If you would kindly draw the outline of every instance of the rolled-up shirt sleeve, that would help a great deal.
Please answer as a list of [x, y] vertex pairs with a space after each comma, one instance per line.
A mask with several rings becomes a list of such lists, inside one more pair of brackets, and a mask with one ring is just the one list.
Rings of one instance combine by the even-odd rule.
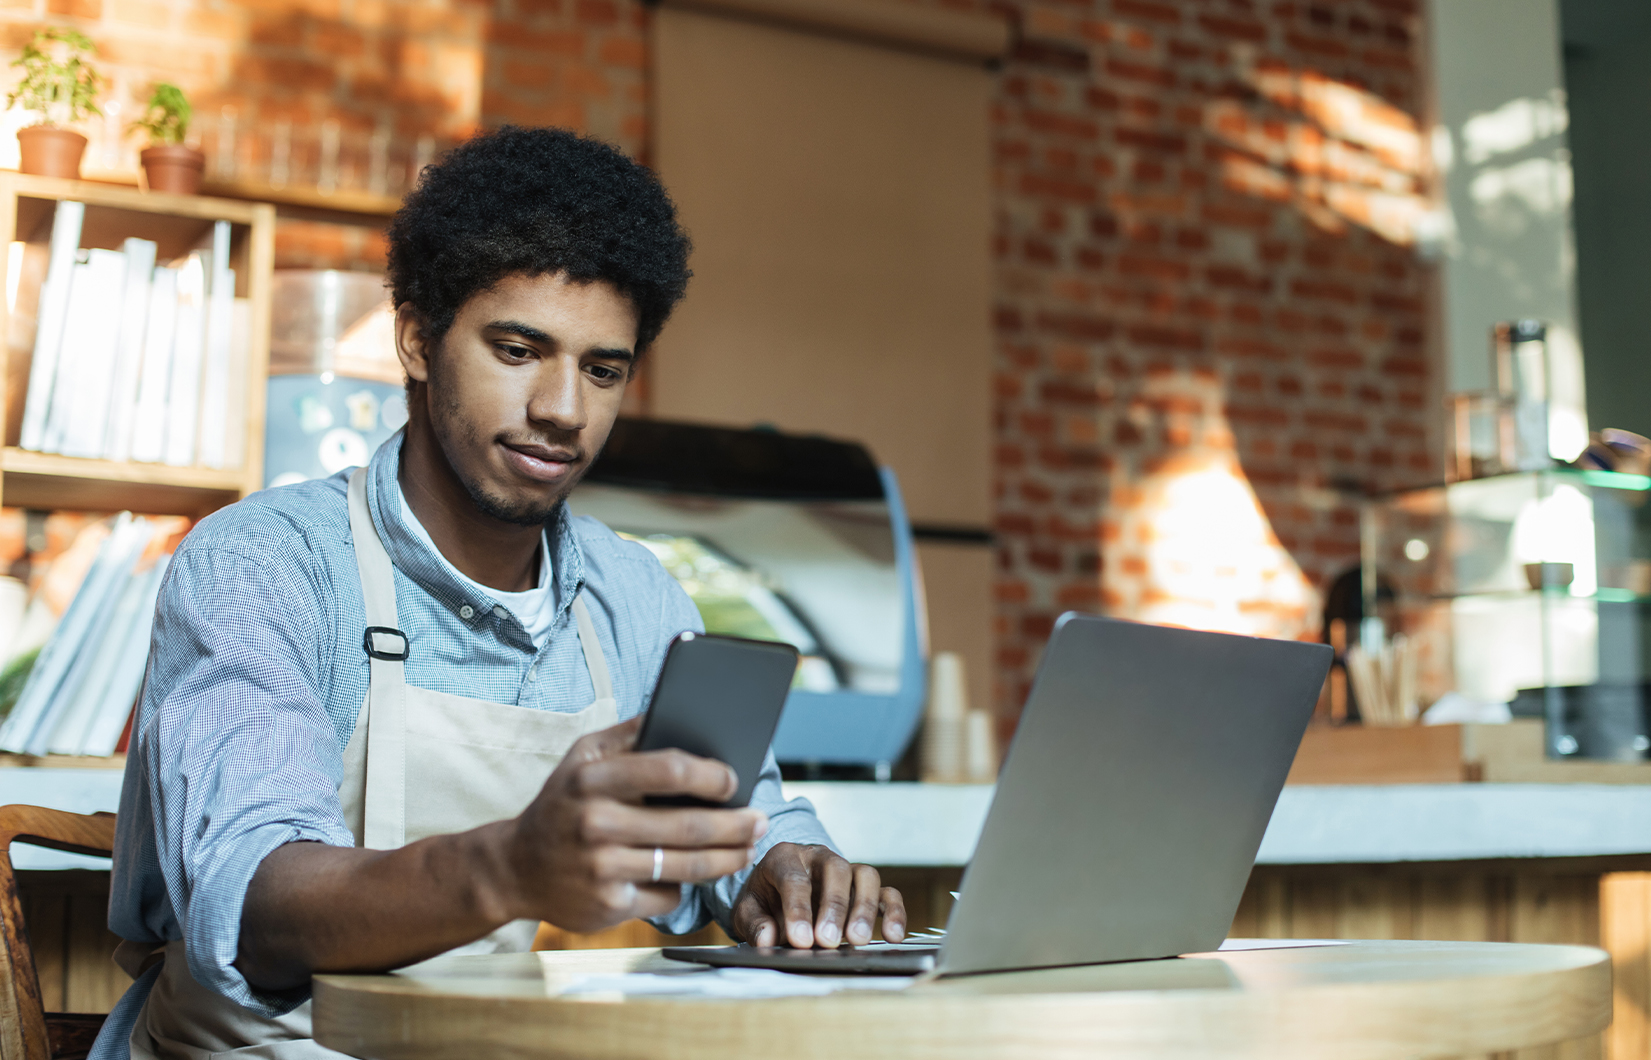
[[[757, 862], [778, 843], [821, 844], [837, 849], [806, 799], [784, 799], [778, 765], [770, 750], [753, 790], [750, 805], [768, 815], [771, 827], [756, 845]], [[753, 869], [749, 867], [740, 872], [698, 885], [682, 885], [683, 901], [673, 912], [647, 921], [662, 932], [675, 935], [689, 934], [715, 920], [724, 930], [732, 933], [732, 908]], [[657, 676], [670, 641], [682, 631], [704, 632], [703, 620], [691, 599], [669, 575], [665, 573], [659, 628], [668, 632], [660, 644], [652, 671]]]
[[186, 940], [190, 973], [200, 983], [266, 1016], [295, 1008], [304, 996], [263, 997], [253, 990], [235, 965], [243, 906], [250, 882], [264, 856], [294, 840], [354, 846], [337, 796], [343, 759], [335, 727], [324, 706], [322, 652], [333, 643], [334, 595], [299, 546], [272, 549], [191, 548], [186, 540], [166, 576], [157, 611], [153, 653], [133, 748], [153, 812], [156, 850], [169, 899]]

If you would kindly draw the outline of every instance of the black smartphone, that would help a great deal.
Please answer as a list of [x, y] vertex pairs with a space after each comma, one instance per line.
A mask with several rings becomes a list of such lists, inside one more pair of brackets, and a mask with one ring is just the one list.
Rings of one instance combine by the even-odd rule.
[[648, 798], [651, 805], [709, 805], [732, 808], [747, 806], [784, 707], [798, 660], [797, 648], [785, 643], [685, 632], [672, 641], [655, 685], [636, 745], [637, 752], [675, 748], [723, 762], [735, 770], [739, 787], [728, 801], [716, 804], [683, 796]]

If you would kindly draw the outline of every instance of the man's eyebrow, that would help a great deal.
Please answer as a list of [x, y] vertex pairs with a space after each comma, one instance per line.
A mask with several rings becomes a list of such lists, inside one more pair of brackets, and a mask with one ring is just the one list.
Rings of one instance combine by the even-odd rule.
[[[485, 326], [486, 330], [497, 331], [515, 335], [533, 342], [549, 345], [555, 344], [553, 337], [541, 329], [519, 321], [509, 320], [492, 321]], [[600, 358], [630, 362], [636, 359], [634, 350], [622, 348], [598, 348], [589, 351]]]
[[486, 327], [487, 330], [499, 331], [516, 335], [528, 340], [548, 344], [553, 342], [552, 336], [540, 329], [520, 321], [508, 320], [491, 321]]

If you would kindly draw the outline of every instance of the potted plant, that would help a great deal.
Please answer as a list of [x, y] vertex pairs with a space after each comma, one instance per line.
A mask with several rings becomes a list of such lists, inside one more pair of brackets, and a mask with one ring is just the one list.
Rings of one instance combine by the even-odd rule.
[[133, 126], [149, 132], [150, 145], [140, 153], [149, 189], [157, 191], [193, 194], [199, 190], [203, 177], [205, 158], [203, 152], [184, 143], [193, 111], [181, 89], [169, 83], [157, 83], [141, 117]]
[[87, 139], [64, 126], [101, 113], [94, 102], [103, 78], [82, 58], [95, 50], [91, 41], [79, 31], [68, 27], [46, 27], [37, 32], [11, 66], [23, 69], [23, 79], [7, 98], [7, 108], [18, 105], [40, 117], [38, 124], [18, 130], [21, 172], [77, 179]]

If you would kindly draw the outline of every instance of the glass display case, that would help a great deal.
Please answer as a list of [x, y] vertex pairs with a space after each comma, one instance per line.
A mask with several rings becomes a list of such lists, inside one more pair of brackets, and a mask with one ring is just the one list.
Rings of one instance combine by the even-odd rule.
[[926, 695], [926, 625], [914, 547], [895, 476], [859, 444], [822, 438], [654, 420], [620, 419], [599, 459], [568, 501], [575, 514], [593, 516], [654, 554], [694, 601], [708, 632], [788, 642], [800, 651], [799, 667], [772, 745], [784, 765], [872, 768], [875, 776], [886, 777], [913, 737]]
[[1545, 718], [1549, 756], [1642, 760], [1651, 746], [1646, 720], [1647, 663], [1651, 658], [1645, 609], [1651, 593], [1651, 477], [1602, 471], [1555, 468], [1485, 477], [1398, 492], [1373, 499], [1365, 507], [1362, 538], [1366, 626], [1358, 635], [1367, 648], [1400, 631], [1420, 648], [1422, 703], [1451, 691], [1480, 703], [1509, 703], [1514, 714]]

